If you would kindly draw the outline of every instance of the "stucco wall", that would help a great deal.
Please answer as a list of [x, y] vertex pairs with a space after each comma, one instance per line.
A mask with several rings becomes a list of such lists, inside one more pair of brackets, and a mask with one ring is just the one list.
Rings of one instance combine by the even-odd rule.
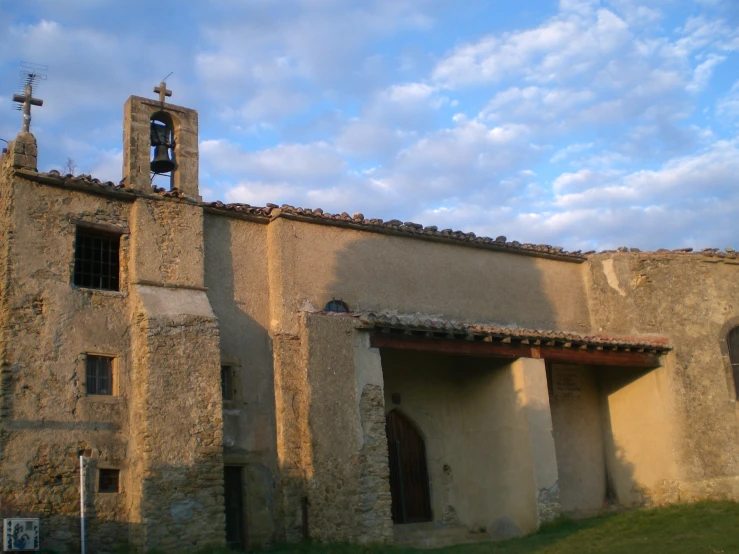
[[[677, 476], [675, 420], [671, 394], [667, 386], [668, 366], [650, 370], [615, 367], [577, 366], [554, 364], [551, 370], [552, 394], [550, 399], [559, 472], [562, 510], [575, 515], [588, 515], [612, 505], [630, 507], [679, 499], [667, 497], [675, 492], [671, 486]], [[559, 386], [562, 382], [568, 383], [565, 387]]]
[[676, 447], [678, 443], [676, 430], [674, 409], [669, 388], [669, 363], [648, 372], [626, 368], [594, 368], [599, 384], [604, 435], [606, 462], [613, 492], [619, 504], [623, 506], [636, 506], [653, 501], [661, 501], [662, 497], [670, 492], [661, 490], [665, 484], [673, 482], [677, 477]]
[[560, 500], [563, 513], [591, 514], [603, 508], [606, 500], [606, 483], [607, 483], [603, 424], [600, 405], [601, 400], [597, 382], [590, 368], [586, 366], [568, 366], [555, 364], [552, 369], [552, 380], [559, 379], [557, 372], [568, 372], [570, 380], [576, 380], [577, 385], [570, 391], [560, 393], [555, 389], [550, 399], [551, 410], [559, 475]]
[[[517, 393], [513, 367], [510, 362], [493, 360], [387, 350], [381, 351], [385, 388], [386, 410], [398, 409], [415, 423], [425, 440], [429, 474], [433, 520], [452, 525], [461, 524], [472, 530], [488, 529], [497, 518], [509, 516], [524, 533], [534, 530], [538, 524], [535, 473], [528, 419]], [[392, 404], [392, 394], [400, 394], [400, 404]]]
[[739, 317], [739, 307], [734, 300], [739, 296], [739, 267], [734, 260], [696, 254], [662, 253], [628, 253], [604, 254], [592, 257], [589, 263], [589, 295], [594, 330], [628, 334], [654, 334], [668, 338], [674, 350], [666, 360], [660, 388], [669, 398], [675, 413], [673, 431], [677, 461], [675, 481], [664, 484], [663, 499], [727, 496], [739, 499], [739, 453], [736, 400], [727, 359], [722, 354], [720, 341]]
[[269, 545], [275, 538], [277, 456], [276, 449], [275, 400], [269, 306], [269, 272], [266, 225], [206, 213], [205, 222], [205, 283], [209, 300], [219, 321], [221, 348], [221, 362], [232, 367], [235, 391], [233, 400], [224, 402], [224, 461], [230, 465], [241, 465], [245, 467], [245, 506], [250, 546], [256, 547]]
[[279, 219], [269, 224], [270, 263], [279, 269], [272, 284], [273, 325], [279, 326], [281, 331], [294, 333], [297, 325], [296, 312], [308, 306], [320, 309], [333, 298], [342, 299], [355, 311], [397, 311], [403, 313], [424, 313], [476, 322], [497, 322], [528, 327], [565, 329], [575, 331], [588, 329], [589, 323], [582, 264], [562, 262], [425, 241]]

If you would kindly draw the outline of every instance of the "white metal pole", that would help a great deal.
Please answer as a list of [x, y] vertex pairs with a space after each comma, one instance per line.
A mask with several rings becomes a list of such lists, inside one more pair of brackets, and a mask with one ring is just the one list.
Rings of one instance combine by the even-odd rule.
[[80, 522], [81, 544], [81, 554], [86, 554], [86, 517], [85, 513], [86, 493], [86, 460], [84, 456], [80, 454]]

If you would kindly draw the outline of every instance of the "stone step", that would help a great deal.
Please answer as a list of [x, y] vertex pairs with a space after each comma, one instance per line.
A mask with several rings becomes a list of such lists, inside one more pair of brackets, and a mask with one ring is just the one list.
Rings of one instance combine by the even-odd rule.
[[394, 543], [399, 546], [408, 546], [418, 548], [434, 548], [487, 541], [491, 540], [489, 533], [470, 532], [467, 528], [460, 526], [450, 526], [437, 524], [432, 522], [425, 523], [393, 525]]

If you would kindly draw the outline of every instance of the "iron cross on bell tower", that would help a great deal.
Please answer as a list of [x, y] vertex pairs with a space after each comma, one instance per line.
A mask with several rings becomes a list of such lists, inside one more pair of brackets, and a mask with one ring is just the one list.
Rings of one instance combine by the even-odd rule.
[[33, 98], [33, 79], [32, 77], [25, 83], [24, 94], [13, 94], [13, 101], [22, 105], [23, 120], [22, 127], [22, 132], [30, 132], [31, 114], [31, 106], [43, 106], [43, 100], [35, 98]]

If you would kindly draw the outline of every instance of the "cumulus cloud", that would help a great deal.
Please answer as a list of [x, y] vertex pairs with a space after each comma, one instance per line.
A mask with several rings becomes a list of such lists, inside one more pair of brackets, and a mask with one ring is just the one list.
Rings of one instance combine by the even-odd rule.
[[[255, 104], [254, 96], [260, 97], [266, 88], [278, 97], [294, 98], [296, 88], [300, 88], [303, 102], [320, 102], [333, 91], [354, 94], [391, 84], [387, 79], [391, 70], [370, 48], [377, 40], [405, 29], [422, 29], [430, 25], [430, 19], [420, 11], [424, 4], [403, 0], [375, 0], [359, 4], [345, 1], [321, 2], [278, 0], [269, 4], [251, 3], [214, 2], [213, 15], [203, 20], [202, 31], [205, 48], [195, 57], [195, 68], [209, 95], [215, 98], [245, 98], [248, 105]], [[290, 115], [295, 104], [289, 102], [283, 114], [273, 110], [262, 112], [247, 109], [236, 112], [245, 120], [278, 120]]]
[[[165, 4], [80, 0], [59, 5], [42, 0], [0, 5], [0, 79], [15, 80], [19, 59], [49, 63], [50, 77], [41, 90], [45, 105], [33, 119], [44, 169], [60, 166], [71, 156], [81, 170], [112, 181], [120, 178], [120, 108], [128, 94], [150, 95], [151, 87], [171, 70], [172, 101], [200, 110], [201, 193], [207, 198], [254, 204], [285, 203], [406, 220], [573, 248], [729, 245], [739, 229], [733, 217], [738, 201], [731, 178], [738, 173], [736, 127], [739, 120], [739, 85], [729, 71], [739, 60], [739, 13], [726, 2], [696, 1], [686, 17], [673, 3], [638, 0], [562, 0], [546, 19], [481, 4], [480, 20], [489, 14], [505, 31], [479, 26], [480, 34], [468, 37], [457, 31], [458, 8], [447, 0], [275, 0], [268, 2], [211, 1], [207, 6], [167, 13]], [[0, 136], [15, 134], [20, 123], [6, 96], [0, 98]], [[153, 21], [166, 15], [174, 24], [165, 28], [131, 15], [137, 9], [148, 9]]]
[[718, 101], [716, 107], [717, 114], [721, 117], [734, 122], [735, 123], [739, 123], [739, 81], [736, 81], [731, 88], [729, 92], [723, 95]]
[[331, 146], [325, 143], [303, 144], [281, 144], [276, 147], [252, 152], [245, 151], [238, 145], [222, 140], [207, 140], [200, 143], [201, 154], [203, 161], [211, 170], [230, 174], [258, 175], [267, 180], [312, 182], [335, 178], [346, 171], [346, 163]]

